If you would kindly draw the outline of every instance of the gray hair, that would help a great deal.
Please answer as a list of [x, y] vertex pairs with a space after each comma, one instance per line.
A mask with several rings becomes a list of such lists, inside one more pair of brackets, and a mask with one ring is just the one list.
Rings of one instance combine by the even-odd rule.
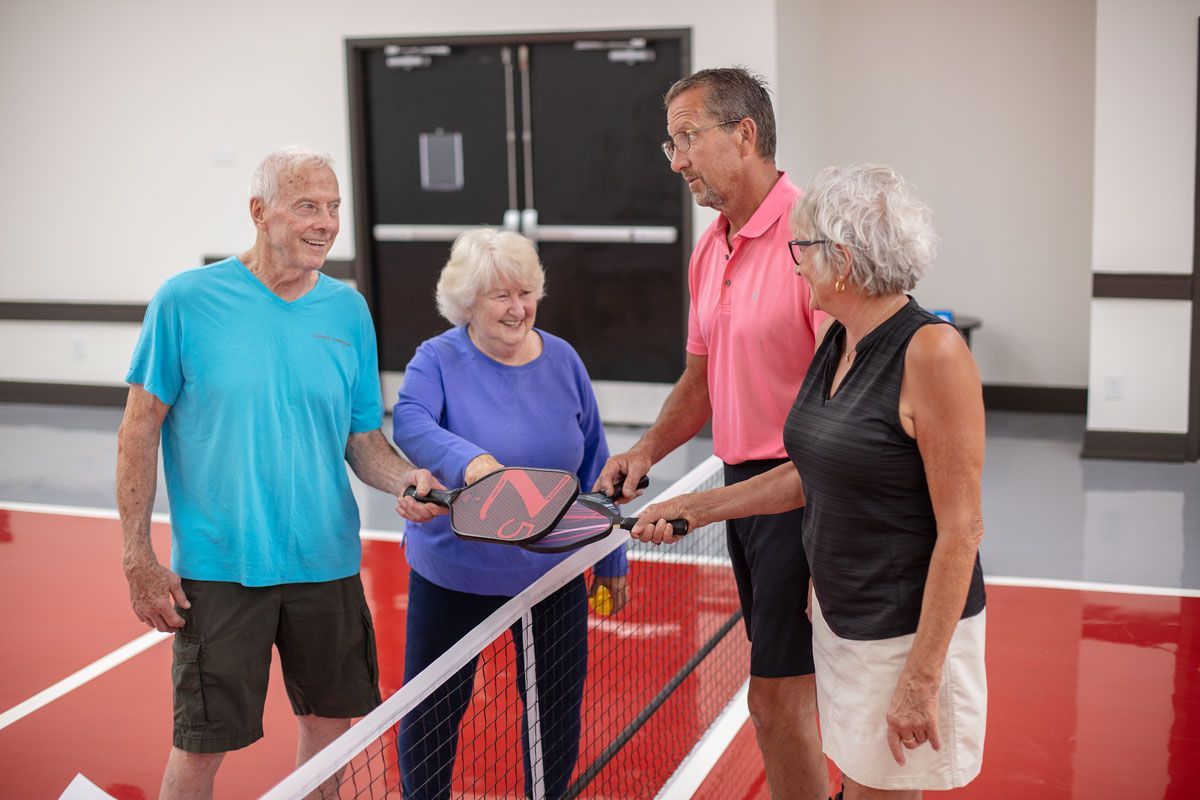
[[933, 229], [931, 210], [914, 196], [902, 176], [889, 167], [870, 164], [857, 164], [845, 167], [829, 167], [818, 173], [793, 208], [790, 221], [794, 235], [829, 241], [814, 253], [813, 264], [817, 276], [824, 280], [834, 280], [834, 266], [827, 257], [834, 245], [845, 245], [851, 252], [850, 279], [869, 295], [878, 296], [910, 291], [923, 276], [936, 255], [939, 238]]
[[668, 107], [680, 94], [695, 88], [705, 88], [705, 103], [708, 113], [718, 120], [740, 120], [746, 117], [754, 120], [757, 130], [756, 150], [759, 156], [770, 161], [774, 161], [776, 150], [776, 122], [768, 88], [764, 79], [744, 66], [737, 65], [733, 67], [709, 69], [698, 71], [674, 83], [664, 96], [664, 107]]
[[436, 287], [436, 298], [439, 314], [455, 326], [465, 324], [469, 319], [471, 309], [478, 297], [490, 289], [504, 282], [511, 282], [535, 292], [539, 301], [544, 297], [545, 274], [533, 243], [527, 238], [517, 233], [486, 228], [479, 228], [462, 233], [454, 240], [449, 258], [442, 270]]
[[251, 179], [248, 195], [250, 199], [260, 199], [268, 207], [273, 205], [278, 195], [281, 177], [303, 168], [333, 168], [333, 160], [330, 155], [299, 146], [292, 146], [270, 153], [260, 162]]

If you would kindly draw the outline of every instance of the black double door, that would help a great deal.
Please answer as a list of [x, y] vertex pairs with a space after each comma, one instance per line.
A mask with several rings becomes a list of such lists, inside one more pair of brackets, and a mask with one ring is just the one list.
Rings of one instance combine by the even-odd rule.
[[685, 192], [660, 151], [665, 129], [662, 95], [686, 70], [686, 31], [417, 39], [349, 41], [359, 276], [375, 314], [383, 371], [402, 371], [418, 343], [447, 327], [436, 312], [433, 296], [437, 277], [457, 233], [482, 224], [517, 231], [536, 241], [547, 274], [547, 296], [539, 307], [537, 325], [572, 342], [596, 380], [673, 382], [681, 372], [686, 318], [685, 247], [690, 244]]

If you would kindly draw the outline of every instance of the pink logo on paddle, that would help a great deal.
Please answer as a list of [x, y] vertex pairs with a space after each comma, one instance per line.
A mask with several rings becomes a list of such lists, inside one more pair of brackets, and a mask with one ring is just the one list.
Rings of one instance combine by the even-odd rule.
[[[486, 521], [489, 512], [507, 486], [515, 490], [525, 509], [526, 515], [524, 521], [514, 516], [500, 522], [496, 529], [496, 537], [504, 539], [514, 539], [531, 533], [534, 529], [533, 520], [561, 495], [562, 491], [572, 484], [572, 477], [568, 475], [557, 476], [557, 482], [544, 493], [530, 474], [519, 470], [507, 470], [501, 473], [488, 497], [482, 505], [479, 512], [479, 520]], [[508, 503], [500, 503], [500, 507], [507, 507]]]

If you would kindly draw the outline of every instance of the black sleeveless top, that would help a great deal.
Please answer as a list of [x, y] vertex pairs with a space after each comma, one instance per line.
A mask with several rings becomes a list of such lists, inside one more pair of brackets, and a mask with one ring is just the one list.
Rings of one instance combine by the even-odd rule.
[[[861, 339], [854, 361], [832, 399], [829, 392], [845, 336], [845, 327], [835, 321], [814, 357], [784, 428], [784, 445], [803, 482], [807, 500], [803, 537], [817, 597], [829, 627], [842, 639], [877, 640], [916, 632], [925, 584], [936, 537], [936, 525], [922, 458], [915, 440], [904, 432], [899, 417], [899, 398], [906, 350], [915, 332], [924, 325], [945, 323], [910, 300], [905, 306]], [[981, 565], [977, 555], [963, 619], [984, 609], [985, 596]]]

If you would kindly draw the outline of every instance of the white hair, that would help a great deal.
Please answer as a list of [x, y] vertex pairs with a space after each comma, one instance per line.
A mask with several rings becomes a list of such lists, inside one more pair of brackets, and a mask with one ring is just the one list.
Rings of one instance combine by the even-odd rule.
[[829, 167], [818, 173], [793, 208], [790, 221], [794, 235], [829, 242], [814, 251], [813, 269], [822, 280], [833, 280], [835, 267], [828, 257], [834, 245], [846, 246], [851, 252], [850, 279], [869, 295], [878, 296], [910, 291], [923, 276], [936, 255], [938, 239], [933, 227], [931, 210], [914, 196], [901, 175], [889, 167], [871, 164], [855, 164], [845, 167]]
[[539, 302], [544, 296], [545, 274], [533, 243], [525, 237], [517, 233], [486, 228], [480, 228], [465, 232], [456, 238], [451, 248], [450, 256], [442, 270], [436, 287], [436, 300], [439, 313], [454, 325], [462, 325], [469, 320], [471, 308], [479, 297], [490, 289], [506, 282], [511, 282], [536, 293]]
[[300, 146], [292, 146], [270, 153], [260, 162], [251, 179], [248, 195], [250, 199], [259, 199], [268, 207], [273, 205], [278, 195], [281, 177], [303, 168], [333, 168], [333, 160], [330, 155]]

